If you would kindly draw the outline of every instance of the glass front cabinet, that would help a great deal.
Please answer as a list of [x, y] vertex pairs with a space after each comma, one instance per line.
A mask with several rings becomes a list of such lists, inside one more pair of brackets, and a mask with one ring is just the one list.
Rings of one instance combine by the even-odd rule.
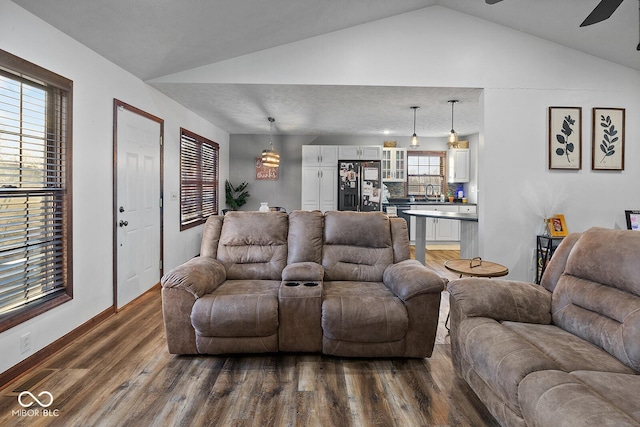
[[407, 148], [394, 148], [384, 147], [382, 155], [382, 176], [384, 182], [405, 182], [407, 177], [406, 175], [407, 155]]

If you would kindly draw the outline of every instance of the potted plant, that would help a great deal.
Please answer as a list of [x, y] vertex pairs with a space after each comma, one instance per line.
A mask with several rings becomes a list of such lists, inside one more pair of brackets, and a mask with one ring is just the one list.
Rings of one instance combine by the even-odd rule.
[[234, 187], [228, 179], [225, 182], [226, 204], [231, 207], [234, 211], [245, 204], [250, 196], [249, 192], [246, 189], [249, 183], [245, 182], [241, 183], [238, 187]]
[[447, 191], [448, 201], [452, 203], [453, 201], [454, 203], [454, 196], [452, 191], [450, 190]]

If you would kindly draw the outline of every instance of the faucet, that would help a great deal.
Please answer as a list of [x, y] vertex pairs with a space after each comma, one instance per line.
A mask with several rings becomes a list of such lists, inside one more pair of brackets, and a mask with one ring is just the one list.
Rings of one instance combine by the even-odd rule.
[[433, 194], [434, 188], [435, 186], [432, 184], [428, 184], [425, 189], [425, 197], [426, 199], [431, 195], [435, 195]]

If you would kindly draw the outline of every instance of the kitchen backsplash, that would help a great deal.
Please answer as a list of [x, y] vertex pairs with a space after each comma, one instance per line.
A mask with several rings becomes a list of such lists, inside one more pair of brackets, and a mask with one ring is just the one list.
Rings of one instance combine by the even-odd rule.
[[[389, 192], [389, 198], [406, 198], [405, 191], [405, 182], [386, 182], [385, 184]], [[451, 183], [447, 185], [448, 191], [449, 189], [453, 195], [456, 191], [460, 184]]]

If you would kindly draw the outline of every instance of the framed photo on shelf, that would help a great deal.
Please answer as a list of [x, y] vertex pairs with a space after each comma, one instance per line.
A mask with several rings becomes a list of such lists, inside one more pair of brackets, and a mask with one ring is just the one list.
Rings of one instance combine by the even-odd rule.
[[625, 150], [625, 108], [592, 108], [592, 170], [624, 170]]
[[582, 107], [548, 107], [549, 130], [549, 135], [548, 139], [549, 149], [548, 165], [549, 169], [556, 169], [579, 170], [582, 168]]
[[627, 229], [630, 230], [635, 230], [640, 231], [640, 210], [625, 210], [625, 213], [627, 225]]
[[549, 232], [551, 237], [564, 237], [568, 235], [568, 232], [565, 220], [564, 215], [560, 214], [556, 214], [548, 220], [547, 224]]

